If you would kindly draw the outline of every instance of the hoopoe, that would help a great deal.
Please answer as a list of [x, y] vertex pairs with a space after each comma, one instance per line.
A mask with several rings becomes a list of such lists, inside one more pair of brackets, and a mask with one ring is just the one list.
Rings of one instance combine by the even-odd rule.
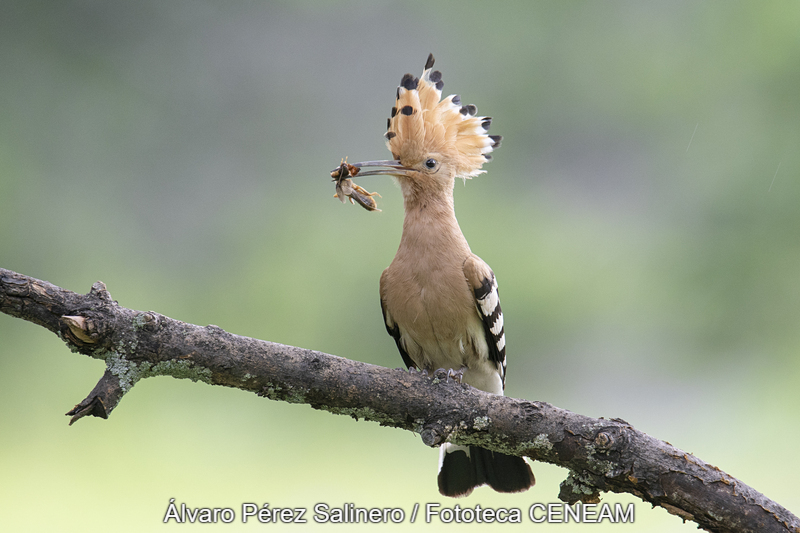
[[[501, 136], [488, 135], [492, 117], [476, 116], [477, 108], [473, 105], [462, 105], [459, 95], [451, 95], [440, 101], [443, 84], [441, 72], [432, 69], [435, 58], [430, 54], [420, 79], [408, 73], [402, 78], [384, 137], [394, 160], [370, 161], [353, 164], [356, 168], [383, 167], [359, 173], [359, 177], [381, 174], [395, 176], [403, 193], [405, 214], [402, 236], [396, 256], [380, 277], [380, 300], [387, 331], [394, 339], [404, 362], [408, 367], [431, 372], [441, 368], [461, 376], [462, 381], [484, 391], [503, 395], [506, 369], [505, 335], [496, 279], [488, 265], [472, 252], [458, 225], [454, 210], [453, 191], [456, 178], [468, 179], [485, 172], [481, 168], [501, 142]], [[440, 493], [446, 496], [467, 496], [475, 487], [485, 484], [500, 492], [523, 492], [535, 483], [533, 473], [524, 458], [507, 455], [472, 446], [461, 446], [444, 443], [440, 448], [438, 483]]]

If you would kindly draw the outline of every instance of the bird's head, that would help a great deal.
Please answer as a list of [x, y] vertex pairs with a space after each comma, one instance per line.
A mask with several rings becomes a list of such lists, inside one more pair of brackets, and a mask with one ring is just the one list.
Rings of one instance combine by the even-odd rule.
[[477, 116], [477, 108], [473, 105], [462, 105], [459, 95], [451, 95], [441, 99], [443, 84], [441, 72], [432, 69], [435, 60], [431, 53], [428, 58], [421, 79], [409, 74], [404, 75], [397, 90], [395, 106], [392, 108], [385, 135], [387, 145], [394, 159], [356, 163], [356, 167], [384, 167], [360, 172], [359, 176], [385, 174], [397, 177], [404, 189], [434, 186], [452, 189], [453, 180], [458, 177], [465, 180], [483, 173], [482, 165], [491, 159], [490, 153], [500, 145], [501, 137], [488, 134], [492, 119], [485, 116]]

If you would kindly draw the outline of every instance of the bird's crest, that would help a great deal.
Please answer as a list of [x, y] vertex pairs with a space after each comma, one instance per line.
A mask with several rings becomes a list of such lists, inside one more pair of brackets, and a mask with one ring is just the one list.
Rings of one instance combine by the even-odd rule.
[[441, 72], [433, 70], [434, 58], [430, 53], [421, 79], [405, 73], [397, 90], [395, 105], [392, 109], [385, 136], [388, 147], [394, 158], [400, 160], [404, 166], [411, 166], [425, 159], [432, 153], [439, 153], [453, 163], [456, 177], [469, 178], [486, 172], [480, 169], [485, 162], [491, 160], [491, 152], [500, 145], [501, 136], [487, 135], [492, 119], [485, 116], [476, 116], [477, 108], [473, 105], [462, 105], [459, 95], [451, 95], [440, 101], [443, 84]]

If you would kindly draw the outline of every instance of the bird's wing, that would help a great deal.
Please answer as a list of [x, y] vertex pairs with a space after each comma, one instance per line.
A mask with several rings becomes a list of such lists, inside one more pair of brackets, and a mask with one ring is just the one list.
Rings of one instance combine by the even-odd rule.
[[409, 368], [417, 368], [417, 366], [408, 354], [402, 343], [400, 330], [398, 324], [393, 320], [384, 300], [384, 293], [386, 285], [386, 280], [387, 274], [385, 270], [380, 279], [381, 307], [385, 325], [388, 333], [395, 341], [404, 363]]
[[466, 260], [463, 268], [464, 274], [474, 294], [476, 307], [482, 321], [490, 360], [497, 365], [504, 385], [506, 370], [506, 362], [505, 339], [503, 319], [499, 298], [497, 281], [490, 267], [476, 255], [472, 254]]

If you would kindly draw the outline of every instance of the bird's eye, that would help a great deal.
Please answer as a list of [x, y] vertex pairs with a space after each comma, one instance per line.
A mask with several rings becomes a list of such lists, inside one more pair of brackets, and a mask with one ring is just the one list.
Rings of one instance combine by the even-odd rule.
[[425, 166], [429, 169], [433, 169], [436, 165], [437, 163], [435, 159], [430, 158], [425, 161]]

